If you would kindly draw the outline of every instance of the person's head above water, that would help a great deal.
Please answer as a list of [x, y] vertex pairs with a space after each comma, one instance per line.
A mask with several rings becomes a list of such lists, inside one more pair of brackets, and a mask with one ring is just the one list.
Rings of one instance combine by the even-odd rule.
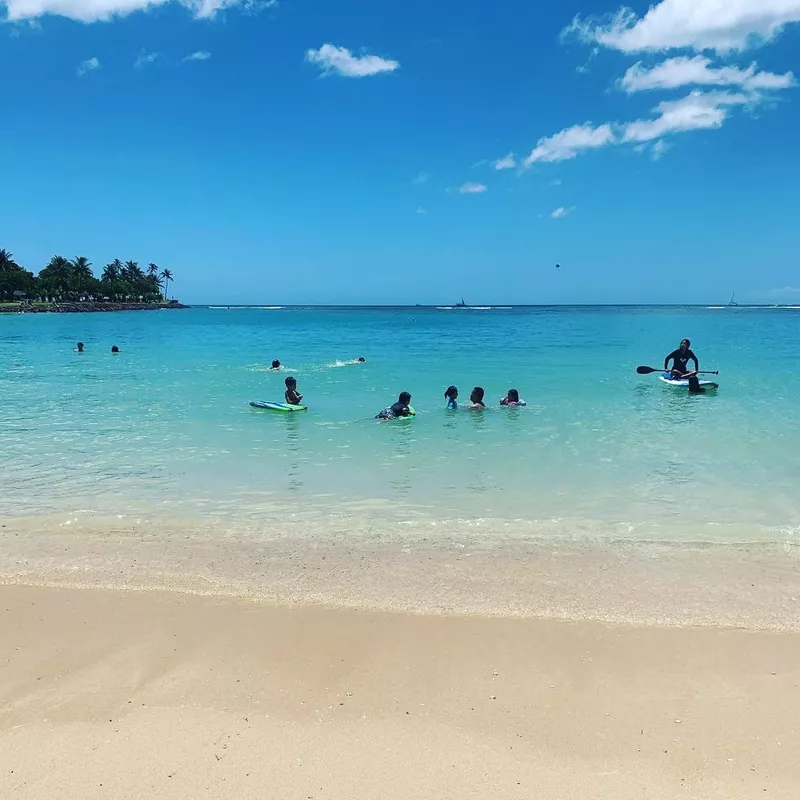
[[81, 353], [84, 352], [84, 343], [82, 342], [78, 342], [76, 347], [77, 351], [77, 352]]
[[401, 392], [398, 398], [398, 402], [404, 405], [408, 405], [411, 401], [412, 397], [410, 393], [403, 391], [405, 392]]
[[444, 397], [449, 400], [454, 400], [458, 398], [458, 390], [456, 386], [452, 385], [445, 390]]
[[295, 377], [290, 376], [285, 379], [285, 384], [287, 388], [295, 388], [297, 385], [297, 381]]
[[365, 363], [366, 359], [363, 357], [359, 357], [357, 360], [358, 363]]
[[276, 359], [272, 361], [271, 369], [279, 369], [281, 366], [281, 362]]
[[507, 398], [509, 402], [518, 403], [520, 399], [518, 390], [514, 389], [509, 389], [507, 393]]
[[680, 345], [680, 349], [683, 351], [689, 350], [691, 346], [691, 342], [690, 340], [685, 338], [681, 341]]
[[120, 352], [118, 347], [117, 345], [113, 345], [111, 349], [111, 353], [113, 354], [117, 354]]
[[478, 404], [478, 403], [482, 404], [485, 396], [485, 390], [481, 387], [474, 387], [469, 398], [472, 403]]

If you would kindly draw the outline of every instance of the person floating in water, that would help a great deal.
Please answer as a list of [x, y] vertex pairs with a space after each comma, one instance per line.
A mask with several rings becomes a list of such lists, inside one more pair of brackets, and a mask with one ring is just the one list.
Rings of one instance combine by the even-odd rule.
[[363, 357], [359, 357], [357, 360], [357, 363], [365, 363], [366, 361], [367, 360]]
[[484, 402], [485, 390], [481, 387], [475, 387], [472, 391], [470, 397], [470, 409], [485, 409], [486, 407]]
[[303, 399], [303, 395], [298, 393], [297, 388], [297, 382], [295, 378], [290, 376], [286, 378], [285, 382], [286, 388], [285, 397], [287, 405], [301, 405]]
[[111, 353], [114, 354], [119, 354], [120, 351], [118, 346], [117, 345], [113, 345], [111, 349]]
[[457, 398], [459, 393], [457, 387], [452, 385], [445, 390], [444, 397], [446, 401], [446, 408], [454, 410], [458, 408]]
[[[671, 353], [665, 358], [664, 365], [665, 372], [670, 370], [671, 378], [676, 379], [685, 378], [691, 375], [696, 375], [699, 370], [699, 363], [697, 357], [690, 348], [691, 344], [689, 339], [683, 339], [680, 344], [679, 348]], [[694, 361], [694, 370], [690, 371], [688, 368], [688, 361]], [[671, 371], [669, 368], [669, 361], [673, 361], [673, 365]]]
[[281, 362], [276, 359], [272, 361], [272, 366], [271, 364], [270, 370], [280, 370], [281, 368]]
[[76, 348], [76, 352], [81, 353], [85, 352], [84, 351], [84, 343], [82, 342], [78, 342]]
[[691, 375], [688, 379], [688, 390], [690, 394], [703, 394], [709, 391], [713, 391], [718, 388], [718, 384], [714, 383], [711, 383], [701, 386], [697, 375]]
[[410, 407], [412, 397], [410, 393], [406, 392], [402, 392], [399, 396], [398, 401], [391, 406], [381, 411], [376, 417], [376, 419], [387, 420], [391, 420], [403, 417], [413, 416], [414, 414]]
[[518, 390], [514, 389], [509, 389], [506, 396], [500, 400], [500, 406], [517, 407], [522, 407], [526, 405], [525, 401], [520, 399]]

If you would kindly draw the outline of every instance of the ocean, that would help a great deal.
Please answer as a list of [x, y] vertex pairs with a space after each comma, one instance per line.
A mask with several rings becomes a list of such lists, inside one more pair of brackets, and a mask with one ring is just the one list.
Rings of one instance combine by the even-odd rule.
[[[463, 547], [463, 542], [567, 543], [595, 548], [623, 543], [743, 546], [762, 543], [793, 552], [800, 530], [800, 308], [598, 307], [343, 308], [205, 307], [186, 310], [81, 314], [0, 315], [0, 517], [24, 536], [37, 533], [36, 557], [19, 549], [14, 556], [44, 568], [61, 564], [49, 544], [47, 530], [73, 545], [85, 531], [147, 532], [155, 548], [161, 531], [190, 531], [193, 544], [214, 539], [246, 547], [267, 540], [358, 543]], [[659, 367], [684, 336], [690, 339], [704, 369], [719, 370], [719, 392], [695, 397], [634, 372], [638, 364]], [[286, 376], [295, 375], [309, 412], [280, 414], [252, 410], [251, 400], [282, 400]], [[402, 391], [412, 393], [415, 419], [381, 424], [373, 417]], [[473, 385], [485, 387], [489, 409], [480, 413], [465, 408]], [[497, 404], [509, 388], [517, 388], [528, 405], [516, 410]], [[459, 386], [462, 408], [448, 412], [442, 395], [449, 384]], [[93, 557], [116, 558], [112, 536]], [[274, 358], [285, 366], [279, 373], [268, 370]], [[89, 568], [76, 555], [71, 570]]]

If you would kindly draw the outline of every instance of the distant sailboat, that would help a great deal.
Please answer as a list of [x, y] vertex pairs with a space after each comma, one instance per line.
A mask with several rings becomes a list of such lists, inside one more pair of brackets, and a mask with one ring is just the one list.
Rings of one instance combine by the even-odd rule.
[[733, 291], [730, 300], [728, 304], [728, 307], [738, 307], [738, 303], [736, 302], [735, 301], [735, 291]]
[[466, 306], [466, 304], [463, 298], [463, 296], [461, 300], [459, 303], [455, 304], [455, 307], [461, 308], [465, 308]]

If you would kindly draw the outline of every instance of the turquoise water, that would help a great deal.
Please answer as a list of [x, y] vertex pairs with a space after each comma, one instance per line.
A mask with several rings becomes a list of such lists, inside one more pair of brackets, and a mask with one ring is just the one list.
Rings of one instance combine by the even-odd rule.
[[[141, 516], [149, 520], [207, 520], [243, 536], [269, 527], [286, 531], [329, 525], [368, 536], [423, 530], [430, 537], [462, 527], [522, 536], [742, 542], [760, 540], [794, 543], [800, 520], [800, 309], [753, 309], [564, 307], [497, 309], [224, 309], [71, 315], [0, 315], [0, 486], [0, 516], [58, 515]], [[637, 364], [659, 366], [684, 335], [691, 338], [704, 368], [721, 370], [719, 394], [694, 397], [635, 374]], [[282, 400], [284, 377], [294, 374], [310, 408], [307, 414], [280, 415], [251, 410], [250, 400]], [[446, 412], [442, 395], [450, 383], [458, 385], [464, 402], [474, 384], [486, 387], [490, 410]], [[371, 418], [404, 390], [412, 392], [416, 419], [380, 424]], [[529, 402], [526, 409], [499, 409], [496, 401], [512, 386]], [[288, 367], [278, 374], [267, 370], [274, 357]], [[83, 355], [72, 351], [78, 339], [87, 345]], [[345, 363], [363, 355], [366, 364]]]

